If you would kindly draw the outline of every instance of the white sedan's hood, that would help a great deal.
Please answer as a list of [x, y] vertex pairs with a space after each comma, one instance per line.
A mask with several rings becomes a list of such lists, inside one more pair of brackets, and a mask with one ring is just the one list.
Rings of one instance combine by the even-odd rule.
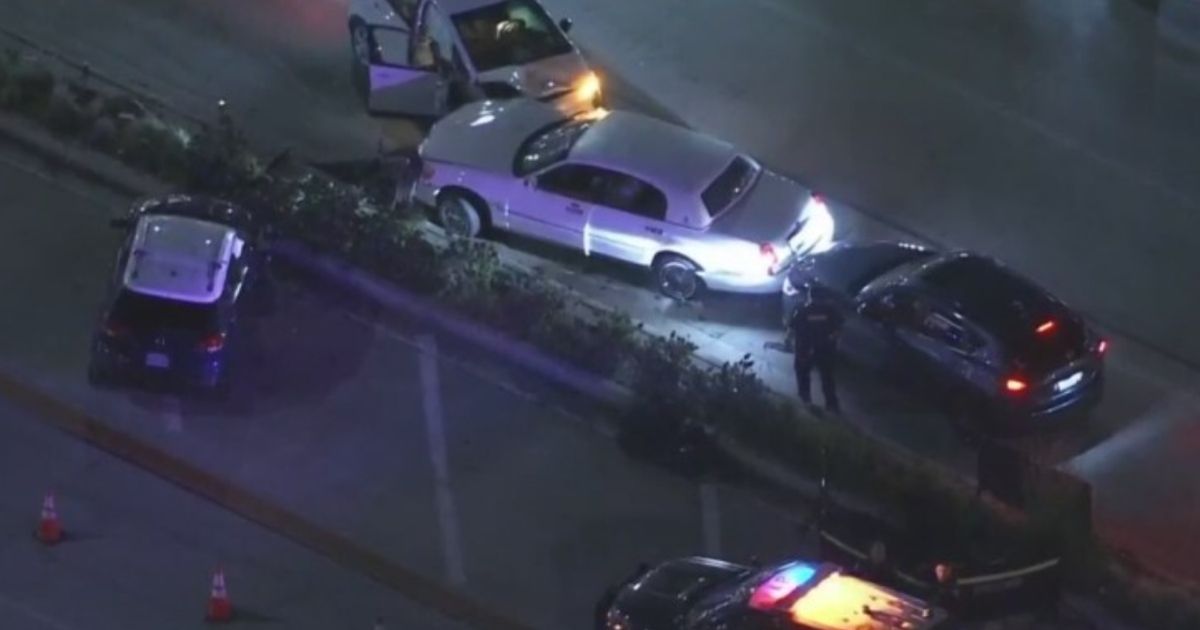
[[564, 116], [553, 105], [529, 99], [515, 99], [500, 101], [484, 101], [465, 105], [434, 124], [421, 149], [422, 158], [426, 160], [459, 164], [493, 172], [512, 173], [517, 150], [522, 142], [535, 131], [562, 120]]
[[572, 88], [588, 71], [588, 67], [579, 53], [573, 50], [570, 52], [519, 66], [507, 66], [491, 70], [480, 75], [480, 82], [498, 81], [508, 83], [526, 95], [535, 98], [547, 97]]

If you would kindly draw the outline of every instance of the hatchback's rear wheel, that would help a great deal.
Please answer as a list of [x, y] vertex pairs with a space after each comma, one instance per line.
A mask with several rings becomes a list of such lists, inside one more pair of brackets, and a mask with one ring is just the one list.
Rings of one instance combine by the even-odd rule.
[[443, 228], [450, 236], [465, 238], [473, 238], [478, 236], [482, 231], [484, 223], [482, 212], [476, 205], [463, 196], [451, 193], [446, 193], [438, 200], [437, 207], [439, 219]]
[[675, 255], [665, 255], [656, 261], [652, 270], [656, 288], [665, 296], [680, 301], [686, 301], [694, 299], [702, 291], [703, 283], [699, 276], [699, 268], [695, 263], [681, 256]]

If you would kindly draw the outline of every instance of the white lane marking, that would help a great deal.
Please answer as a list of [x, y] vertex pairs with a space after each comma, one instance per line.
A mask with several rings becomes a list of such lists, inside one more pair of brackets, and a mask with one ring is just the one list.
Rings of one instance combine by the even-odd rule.
[[75, 629], [34, 609], [21, 602], [12, 600], [0, 593], [0, 607], [6, 607], [16, 611], [52, 630], [73, 630]]
[[183, 421], [182, 406], [179, 398], [175, 396], [163, 396], [160, 414], [164, 422], [166, 429], [169, 433], [182, 433], [184, 428]]
[[718, 498], [717, 487], [711, 483], [700, 483], [699, 488], [699, 497], [700, 501], [702, 533], [705, 553], [711, 556], [720, 556], [721, 529]]
[[[470, 362], [447, 355], [441, 353], [437, 360], [451, 365], [487, 382], [502, 388], [508, 392], [526, 400], [538, 400], [538, 396], [522, 388], [489, 370], [483, 369]], [[367, 318], [356, 313], [348, 312], [347, 317], [356, 322], [372, 329], [390, 339], [418, 350], [423, 349], [419, 341], [408, 337], [380, 323], [372, 321]]]
[[427, 432], [428, 447], [435, 479], [436, 500], [439, 526], [442, 536], [444, 560], [448, 578], [455, 586], [466, 586], [466, 577], [454, 500], [450, 483], [449, 466], [442, 410], [436, 339], [430, 335], [422, 335], [417, 339], [421, 350], [419, 354], [419, 364], [423, 406]]

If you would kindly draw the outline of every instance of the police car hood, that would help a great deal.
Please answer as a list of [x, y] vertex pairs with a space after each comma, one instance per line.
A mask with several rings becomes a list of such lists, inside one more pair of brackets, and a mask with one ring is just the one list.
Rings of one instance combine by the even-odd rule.
[[617, 597], [615, 606], [627, 615], [636, 628], [647, 630], [676, 630], [679, 617], [685, 614], [697, 597], [715, 586], [726, 583], [745, 574], [746, 567], [707, 558], [688, 558], [668, 562], [654, 568], [634, 584], [626, 586]]
[[811, 283], [824, 287], [847, 299], [855, 298], [861, 289], [879, 276], [908, 262], [933, 256], [933, 251], [917, 246], [901, 243], [884, 242], [867, 244], [840, 244], [825, 252], [808, 256], [789, 272], [789, 279], [794, 286], [800, 287]]
[[425, 160], [464, 165], [495, 173], [512, 173], [516, 153], [522, 142], [536, 131], [565, 119], [552, 105], [529, 99], [515, 99], [500, 101], [484, 101], [470, 104], [460, 108], [434, 124], [428, 136], [421, 146], [421, 157]]

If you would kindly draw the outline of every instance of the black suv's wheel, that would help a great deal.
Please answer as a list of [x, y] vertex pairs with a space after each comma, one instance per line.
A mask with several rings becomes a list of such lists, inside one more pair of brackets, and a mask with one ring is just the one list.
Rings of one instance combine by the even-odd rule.
[[437, 202], [437, 208], [439, 220], [444, 230], [451, 236], [469, 238], [477, 237], [483, 231], [484, 221], [481, 209], [469, 199], [461, 195], [446, 192]]
[[703, 289], [703, 282], [699, 276], [699, 269], [696, 264], [684, 257], [672, 254], [660, 257], [654, 264], [652, 271], [654, 280], [657, 290], [665, 296], [680, 301], [687, 301], [696, 298]]

